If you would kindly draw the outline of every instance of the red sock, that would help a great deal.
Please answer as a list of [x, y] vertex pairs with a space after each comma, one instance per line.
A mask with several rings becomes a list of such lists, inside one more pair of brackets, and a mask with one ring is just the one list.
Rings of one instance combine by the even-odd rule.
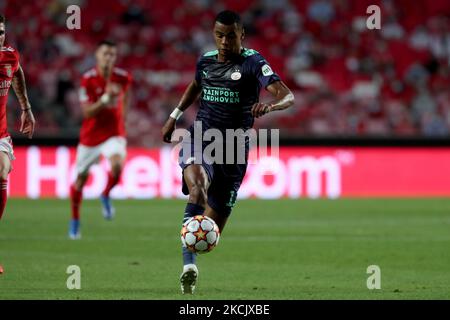
[[7, 180], [1, 179], [0, 180], [0, 220], [2, 216], [6, 205], [7, 199]]
[[82, 199], [82, 191], [77, 190], [74, 186], [71, 186], [70, 191], [71, 208], [72, 212], [72, 219], [77, 220], [79, 220], [79, 215], [80, 207]]
[[104, 196], [108, 197], [110, 193], [110, 192], [115, 185], [119, 182], [119, 178], [114, 178], [112, 174], [110, 172], [108, 175], [108, 181], [106, 186], [102, 194]]

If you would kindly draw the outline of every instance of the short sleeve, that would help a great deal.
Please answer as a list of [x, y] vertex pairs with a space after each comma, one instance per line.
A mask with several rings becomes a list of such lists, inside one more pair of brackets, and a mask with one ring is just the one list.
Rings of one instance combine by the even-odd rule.
[[12, 54], [14, 55], [14, 64], [11, 69], [10, 71], [14, 74], [18, 71], [19, 71], [20, 65], [20, 56], [19, 51], [15, 50], [14, 50]]
[[88, 82], [87, 78], [83, 77], [81, 81], [81, 82], [79, 90], [79, 100], [81, 104], [89, 102], [89, 98], [87, 86], [88, 86]]
[[132, 77], [131, 73], [128, 73], [126, 77], [124, 82], [123, 89], [125, 91], [127, 91], [131, 85], [133, 81], [133, 77]]
[[203, 65], [202, 61], [202, 57], [200, 57], [197, 62], [196, 66], [195, 77], [196, 82], [200, 85], [201, 83], [202, 75]]
[[280, 81], [280, 77], [273, 71], [270, 65], [265, 58], [258, 54], [251, 57], [251, 68], [254, 75], [257, 79], [261, 87], [265, 88], [276, 81]]
[[15, 73], [19, 70], [20, 64], [20, 55], [18, 51], [16, 50], [15, 49], [14, 54], [16, 59], [15, 64], [13, 69], [13, 73]]

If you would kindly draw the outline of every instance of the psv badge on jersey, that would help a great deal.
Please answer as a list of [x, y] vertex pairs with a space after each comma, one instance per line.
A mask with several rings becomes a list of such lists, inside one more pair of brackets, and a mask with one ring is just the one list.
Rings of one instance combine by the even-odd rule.
[[10, 65], [5, 65], [4, 67], [7, 75], [8, 77], [12, 77], [12, 66]]

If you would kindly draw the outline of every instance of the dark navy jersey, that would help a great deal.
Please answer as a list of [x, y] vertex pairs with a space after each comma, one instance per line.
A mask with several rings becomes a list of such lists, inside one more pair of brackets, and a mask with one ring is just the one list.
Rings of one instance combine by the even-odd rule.
[[253, 126], [254, 119], [251, 113], [251, 109], [254, 103], [259, 101], [260, 89], [266, 87], [276, 81], [280, 80], [279, 76], [273, 72], [268, 62], [257, 51], [250, 49], [243, 49], [241, 55], [234, 58], [233, 61], [223, 62], [218, 62], [218, 50], [205, 53], [197, 62], [196, 74], [195, 78], [197, 83], [201, 86], [202, 91], [200, 101], [200, 108], [196, 119], [203, 122], [205, 128], [231, 129], [243, 128], [245, 130]]

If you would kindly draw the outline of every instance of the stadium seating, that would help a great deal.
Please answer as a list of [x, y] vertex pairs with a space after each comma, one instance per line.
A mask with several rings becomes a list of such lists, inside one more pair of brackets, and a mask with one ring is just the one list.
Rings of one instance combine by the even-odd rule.
[[[261, 52], [296, 94], [296, 106], [287, 112], [274, 114], [257, 122], [258, 126], [283, 127], [282, 135], [305, 137], [337, 136], [432, 137], [448, 135], [450, 126], [450, 2], [446, 0], [415, 0], [413, 6], [409, 0], [388, 1], [362, 0], [287, 0], [271, 1], [205, 0], [123, 1], [116, 0], [80, 1], [53, 0], [49, 1], [23, 1], [19, 11], [12, 0], [0, 6], [8, 20], [7, 41], [20, 50], [22, 64], [26, 72], [30, 96], [39, 122], [37, 136], [77, 137], [81, 115], [77, 97], [77, 89], [81, 73], [94, 64], [92, 53], [99, 39], [112, 38], [119, 42], [120, 66], [131, 71], [134, 77], [133, 104], [128, 120], [129, 144], [141, 146], [156, 146], [161, 144], [159, 131], [168, 114], [176, 104], [187, 83], [192, 79], [196, 60], [200, 53], [213, 48], [211, 29], [214, 13], [224, 8], [234, 9], [242, 13], [246, 25], [247, 35], [245, 45]], [[367, 5], [380, 4], [382, 11], [382, 30], [372, 30], [365, 28]], [[82, 9], [82, 29], [70, 31], [66, 27], [66, 9], [69, 4], [78, 4]], [[17, 128], [17, 101], [10, 98], [9, 124]], [[190, 123], [195, 115], [195, 110], [190, 110], [183, 119], [185, 124]]]

